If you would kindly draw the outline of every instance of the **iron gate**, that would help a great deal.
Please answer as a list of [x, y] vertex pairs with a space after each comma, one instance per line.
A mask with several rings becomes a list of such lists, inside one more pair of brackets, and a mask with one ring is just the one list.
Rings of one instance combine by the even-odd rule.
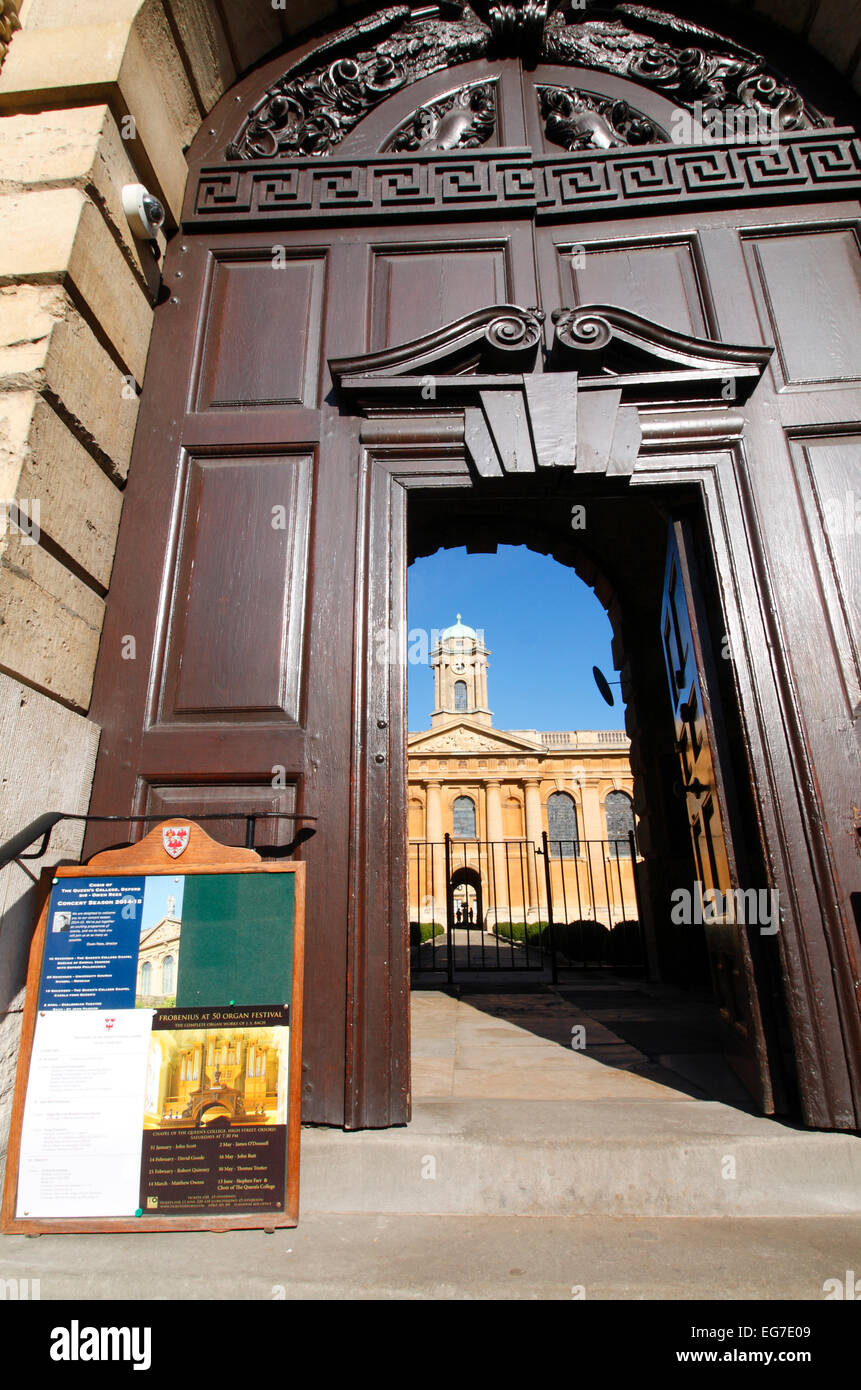
[[545, 832], [540, 846], [528, 839], [489, 841], [446, 836], [444, 841], [409, 841], [410, 952], [412, 977], [445, 976], [450, 982], [459, 974], [490, 971], [543, 973], [554, 982], [562, 972], [587, 968], [643, 969], [644, 954], [637, 894], [637, 856], [633, 834], [624, 840], [549, 840]]

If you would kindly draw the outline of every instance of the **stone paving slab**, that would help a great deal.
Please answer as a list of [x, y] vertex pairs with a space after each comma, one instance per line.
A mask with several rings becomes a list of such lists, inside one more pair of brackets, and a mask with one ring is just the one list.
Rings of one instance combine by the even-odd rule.
[[[412, 994], [413, 1097], [418, 1100], [446, 1097], [486, 1099], [543, 1099], [658, 1098], [673, 1100], [686, 1098], [691, 1088], [682, 1077], [652, 1062], [649, 1057], [555, 994], [498, 995], [491, 992], [457, 1000], [442, 992], [430, 991]], [[583, 1028], [585, 1049], [571, 1047], [573, 1028]]]

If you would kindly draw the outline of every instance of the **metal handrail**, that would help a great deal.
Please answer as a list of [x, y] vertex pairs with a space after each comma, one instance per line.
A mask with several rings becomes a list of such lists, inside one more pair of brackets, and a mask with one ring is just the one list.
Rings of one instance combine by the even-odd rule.
[[[43, 856], [47, 851], [53, 829], [60, 821], [67, 820], [89, 823], [102, 823], [161, 822], [172, 818], [163, 813], [151, 814], [97, 815], [80, 813], [46, 812], [0, 846], [0, 871], [13, 861], [37, 859]], [[245, 845], [254, 849], [254, 834], [256, 822], [263, 819], [281, 819], [293, 821], [316, 822], [318, 816], [278, 811], [274, 812], [244, 813], [214, 812], [178, 817], [195, 821], [218, 820], [246, 820]], [[285, 857], [317, 832], [311, 825], [301, 828], [287, 846], [262, 846], [257, 849], [263, 858]], [[23, 852], [40, 840], [39, 849], [29, 853]]]
[[[56, 812], [48, 812], [39, 817], [0, 847], [0, 869], [4, 868], [11, 862], [17, 859], [28, 859], [39, 858], [46, 852], [52, 829], [60, 820], [64, 819], [64, 813]], [[36, 853], [26, 854], [22, 852], [39, 839], [43, 841]]]

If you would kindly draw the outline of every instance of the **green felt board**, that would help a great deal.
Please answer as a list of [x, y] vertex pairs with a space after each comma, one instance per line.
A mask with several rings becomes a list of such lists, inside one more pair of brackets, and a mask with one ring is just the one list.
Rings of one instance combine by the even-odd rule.
[[177, 983], [176, 1006], [274, 1004], [291, 1002], [295, 896], [295, 876], [287, 873], [236, 874], [188, 875], [185, 880]]

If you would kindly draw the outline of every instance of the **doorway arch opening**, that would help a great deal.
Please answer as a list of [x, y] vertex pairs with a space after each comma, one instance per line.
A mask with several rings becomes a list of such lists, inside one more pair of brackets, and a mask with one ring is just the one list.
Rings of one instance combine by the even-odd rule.
[[[636, 1035], [647, 1057], [680, 1057], [687, 1081], [722, 1053], [761, 1106], [763, 1056], [742, 1057], [727, 1043], [734, 1030], [724, 984], [731, 967], [715, 960], [715, 939], [701, 915], [674, 918], [670, 904], [682, 884], [703, 885], [705, 871], [691, 829], [661, 634], [672, 518], [684, 516], [692, 537], [702, 539], [702, 508], [693, 492], [658, 497], [594, 490], [584, 498], [581, 482], [560, 486], [530, 480], [500, 495], [489, 488], [410, 490], [408, 501], [408, 557], [442, 569], [454, 555], [460, 584], [462, 552], [471, 551], [483, 564], [513, 547], [539, 554], [570, 575], [572, 596], [567, 608], [552, 594], [553, 622], [560, 646], [578, 645], [577, 592], [587, 586], [604, 617], [611, 661], [603, 651], [593, 664], [617, 668], [625, 730], [585, 726], [572, 697], [569, 718], [548, 725], [523, 713], [514, 722], [435, 703], [430, 730], [409, 733], [408, 771], [411, 808], [439, 806], [436, 821], [411, 814], [409, 855], [418, 856], [418, 836], [441, 833], [448, 930], [413, 946], [414, 986], [432, 982], [429, 964], [461, 986], [477, 987], [482, 970], [510, 972], [532, 968], [535, 982], [562, 984], [640, 976], [646, 990], [665, 985], [670, 992]], [[479, 806], [472, 873], [484, 886], [482, 939], [463, 939], [462, 903], [453, 886], [467, 882], [465, 851], [452, 814], [458, 798], [467, 792]], [[704, 544], [700, 573], [704, 639], [723, 632], [715, 576]], [[773, 1017], [763, 1024], [771, 1102], [761, 1108], [773, 1108], [774, 1075], [782, 1098], [786, 1095], [786, 1058], [775, 1049]], [[721, 708], [722, 733], [733, 763], [740, 742], [731, 690], [716, 678], [713, 693]], [[460, 659], [446, 650], [444, 628], [427, 642], [439, 693], [441, 668]], [[755, 981], [772, 998], [774, 962], [757, 956]], [[573, 532], [570, 521], [576, 495], [586, 509], [588, 538]], [[435, 899], [431, 865], [423, 882], [436, 920], [443, 916]], [[613, 736], [619, 738], [627, 777], [612, 765]], [[481, 645], [492, 653], [501, 636], [483, 628]], [[591, 683], [592, 653], [581, 641], [581, 663]], [[529, 799], [539, 809], [540, 842], [527, 813]], [[739, 804], [733, 833], [748, 824], [749, 807]], [[721, 1096], [743, 1104], [737, 1083]], [[484, 615], [472, 599], [470, 620], [480, 624]], [[528, 603], [540, 607], [541, 590], [529, 589]], [[604, 724], [623, 722], [609, 709]], [[735, 778], [739, 769], [727, 765], [722, 775]], [[408, 625], [413, 638], [416, 619], [411, 607]], [[445, 594], [445, 584], [424, 586]]]

